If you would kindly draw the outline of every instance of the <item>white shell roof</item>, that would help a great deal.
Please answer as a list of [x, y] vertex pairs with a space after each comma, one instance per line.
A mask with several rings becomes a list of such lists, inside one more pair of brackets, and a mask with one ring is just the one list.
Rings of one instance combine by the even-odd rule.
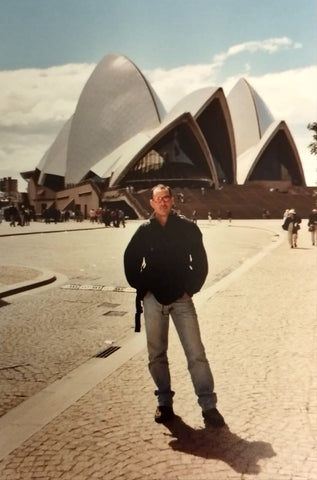
[[189, 113], [185, 114], [183, 113], [169, 122], [164, 122], [155, 129], [142, 132], [130, 139], [114, 151], [108, 156], [104, 158], [91, 168], [92, 171], [103, 178], [110, 178], [109, 186], [115, 185], [126, 174], [129, 169], [141, 155], [146, 153], [151, 147], [156, 142], [169, 131], [184, 122], [189, 126], [193, 135], [200, 145], [210, 169], [212, 177], [216, 185], [218, 184], [216, 170], [210, 153], [204, 138], [201, 134], [200, 130], [193, 118]]
[[268, 108], [260, 97], [245, 79], [240, 79], [227, 96], [227, 100], [232, 120], [236, 146], [236, 153], [238, 157], [259, 142], [267, 129], [272, 123], [274, 119]]
[[145, 133], [141, 132], [143, 133], [139, 133], [120, 146], [107, 156], [102, 159], [98, 163], [91, 167], [91, 170], [96, 174], [102, 178], [108, 178], [118, 169], [119, 165], [124, 165], [129, 164], [134, 157], [149, 141], [154, 136], [149, 133]]
[[67, 154], [67, 148], [70, 128], [73, 116], [65, 124], [57, 136], [55, 140], [43, 157], [38, 167], [41, 172], [39, 179], [39, 184], [44, 183], [45, 175], [48, 174], [56, 175], [64, 177], [66, 172]]
[[278, 132], [282, 130], [285, 134], [292, 150], [294, 154], [299, 172], [302, 179], [305, 185], [304, 174], [297, 149], [290, 132], [285, 122], [283, 121], [275, 121], [270, 126], [257, 144], [252, 147], [239, 156], [237, 160], [238, 169], [237, 172], [237, 184], [244, 184], [252, 174], [252, 173], [265, 149], [267, 148]]
[[96, 162], [109, 154], [120, 145], [144, 129], [152, 128], [158, 125], [165, 114], [164, 108], [154, 91], [145, 78], [133, 63], [126, 57], [115, 54], [109, 54], [96, 67], [86, 84], [79, 99], [71, 126], [68, 145], [66, 176], [66, 183], [78, 183]]
[[272, 137], [276, 132], [277, 127], [278, 129], [279, 122], [274, 122], [264, 135], [261, 140], [240, 155], [237, 159], [237, 184], [244, 184], [248, 177], [252, 172], [258, 161], [261, 154], [268, 144], [272, 138]]
[[[233, 177], [235, 178], [236, 169], [235, 156], [235, 146], [232, 122], [231, 121], [231, 117], [226, 98], [221, 87], [206, 87], [192, 92], [179, 101], [165, 117], [164, 122], [171, 121], [179, 115], [185, 112], [189, 112], [195, 120], [198, 120], [200, 115], [202, 114], [213, 101], [217, 99], [220, 103], [228, 131], [228, 140], [230, 144], [230, 149], [232, 153], [232, 167]], [[213, 122], [218, 121], [214, 117], [210, 122], [210, 129], [212, 129]]]
[[221, 87], [208, 87], [192, 92], [175, 105], [170, 112], [166, 114], [159, 98], [137, 67], [125, 56], [110, 53], [99, 63], [88, 80], [81, 94], [74, 114], [66, 123], [51, 146], [41, 160], [37, 168], [41, 171], [39, 183], [45, 183], [45, 176], [51, 174], [65, 177], [65, 183], [79, 183], [90, 170], [102, 178], [110, 178], [110, 186], [117, 184], [124, 176], [137, 159], [166, 134], [182, 122], [186, 122], [192, 135], [199, 143], [208, 164], [216, 185], [218, 181], [215, 166], [206, 140], [198, 125], [199, 117], [216, 97], [220, 102], [228, 130], [233, 157], [233, 172], [238, 184], [243, 184], [250, 176], [265, 149], [278, 131], [283, 129], [295, 157], [300, 174], [304, 177], [301, 162], [293, 139], [285, 123], [275, 122], [271, 113], [261, 98], [245, 79], [241, 79], [233, 88], [226, 99]]
[[164, 120], [164, 123], [169, 122], [176, 118], [180, 115], [185, 112], [189, 112], [195, 119], [199, 114], [200, 112], [204, 110], [206, 104], [210, 103], [211, 99], [217, 91], [222, 89], [214, 87], [206, 87], [193, 92], [187, 95], [182, 99], [169, 111]]

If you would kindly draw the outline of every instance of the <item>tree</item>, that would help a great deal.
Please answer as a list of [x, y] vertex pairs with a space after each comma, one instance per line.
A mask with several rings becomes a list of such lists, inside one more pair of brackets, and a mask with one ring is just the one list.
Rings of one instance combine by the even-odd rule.
[[317, 155], [317, 122], [312, 122], [314, 123], [309, 123], [307, 126], [307, 128], [313, 132], [314, 132], [313, 137], [314, 141], [308, 145], [308, 148], [310, 148], [310, 153], [316, 155]]

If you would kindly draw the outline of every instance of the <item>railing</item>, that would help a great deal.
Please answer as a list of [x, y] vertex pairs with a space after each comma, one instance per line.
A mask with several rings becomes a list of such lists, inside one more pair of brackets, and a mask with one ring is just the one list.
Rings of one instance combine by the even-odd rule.
[[142, 205], [135, 196], [129, 190], [125, 189], [117, 189], [117, 190], [105, 192], [102, 198], [103, 201], [123, 201], [127, 203], [135, 212], [138, 218], [148, 218], [149, 213]]

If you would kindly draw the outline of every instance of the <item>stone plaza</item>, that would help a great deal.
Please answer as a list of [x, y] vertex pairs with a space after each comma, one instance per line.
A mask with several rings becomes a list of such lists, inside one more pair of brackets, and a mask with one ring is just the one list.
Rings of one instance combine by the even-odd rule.
[[171, 322], [169, 356], [173, 388], [176, 392], [174, 405], [177, 418], [167, 426], [154, 423], [155, 402], [154, 389], [147, 367], [147, 356], [143, 321], [141, 333], [134, 333], [135, 293], [125, 281], [122, 259], [125, 246], [140, 222], [130, 220], [125, 228], [109, 228], [87, 222], [48, 224], [34, 222], [28, 227], [10, 227], [5, 222], [0, 225], [1, 259], [0, 298], [0, 476], [1, 480], [87, 480], [94, 479], [129, 480], [317, 480], [317, 379], [316, 328], [317, 320], [316, 285], [316, 247], [312, 247], [305, 219], [299, 234], [298, 248], [291, 250], [281, 226], [282, 220], [242, 220], [211, 222], [200, 220], [198, 224], [202, 231], [210, 269], [204, 288], [194, 298], [200, 321], [202, 336], [215, 380], [219, 409], [226, 419], [227, 427], [218, 431], [204, 428], [201, 414], [188, 373], [184, 355]]

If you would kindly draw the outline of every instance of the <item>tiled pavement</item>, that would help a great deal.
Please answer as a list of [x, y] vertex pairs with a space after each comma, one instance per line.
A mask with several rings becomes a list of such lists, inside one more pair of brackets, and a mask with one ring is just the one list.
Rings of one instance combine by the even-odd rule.
[[[316, 274], [317, 248], [310, 245], [308, 236], [300, 248], [291, 251], [283, 239], [266, 250], [250, 263], [246, 262], [227, 277], [195, 296], [204, 341], [215, 379], [219, 410], [225, 415], [228, 427], [219, 431], [204, 429], [200, 411], [195, 398], [177, 335], [172, 326], [169, 353], [175, 398], [175, 412], [181, 416], [169, 425], [156, 425], [153, 420], [155, 405], [152, 382], [147, 371], [143, 332], [136, 335], [140, 344], [132, 353], [130, 344], [105, 359], [97, 359], [99, 369], [117, 361], [117, 367], [59, 414], [4, 457], [0, 465], [0, 480], [68, 480], [112, 479], [117, 480], [222, 480], [226, 479], [291, 480], [317, 480], [316, 434], [317, 430], [317, 381], [316, 334], [317, 312], [316, 294], [317, 280]], [[44, 416], [50, 405], [40, 397], [42, 401], [36, 405], [35, 416]], [[8, 432], [4, 414], [0, 421], [0, 440], [5, 445], [4, 432]], [[8, 412], [14, 417], [15, 411], [19, 415], [19, 407]]]

